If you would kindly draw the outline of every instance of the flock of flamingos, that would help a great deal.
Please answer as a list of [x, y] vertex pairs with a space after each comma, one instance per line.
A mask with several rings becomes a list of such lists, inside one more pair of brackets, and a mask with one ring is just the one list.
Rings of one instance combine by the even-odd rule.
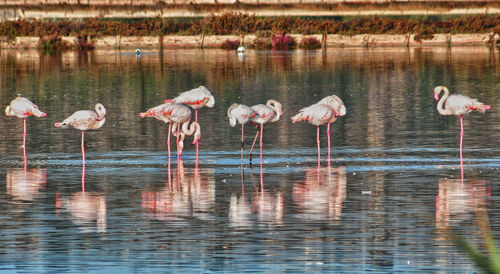
[[[198, 109], [206, 106], [212, 108], [215, 103], [214, 97], [206, 87], [202, 86], [185, 92], [172, 99], [168, 99], [162, 104], [151, 108], [145, 112], [140, 113], [140, 117], [152, 117], [169, 124], [167, 143], [170, 160], [170, 135], [176, 136], [177, 156], [180, 157], [183, 149], [185, 136], [193, 135], [197, 159], [198, 157], [198, 142], [201, 137], [201, 128], [198, 122]], [[268, 100], [266, 104], [259, 104], [250, 107], [242, 104], [232, 104], [227, 111], [230, 126], [235, 127], [237, 123], [241, 125], [241, 159], [243, 163], [244, 133], [244, 125], [249, 123], [259, 128], [253, 142], [250, 152], [250, 163], [253, 148], [260, 134], [260, 161], [262, 165], [262, 144], [263, 128], [265, 123], [278, 121], [283, 114], [283, 109], [281, 104], [275, 100]], [[331, 95], [324, 98], [317, 103], [301, 109], [295, 116], [291, 117], [292, 123], [305, 121], [317, 127], [317, 134], [318, 166], [320, 162], [320, 141], [319, 136], [320, 126], [327, 124], [328, 148], [328, 162], [330, 162], [330, 124], [336, 121], [337, 117], [346, 115], [346, 109], [342, 100], [337, 95]], [[464, 95], [457, 94], [449, 95], [449, 90], [444, 86], [437, 86], [434, 90], [434, 99], [438, 101], [437, 110], [442, 115], [456, 115], [460, 117], [460, 159], [463, 166], [462, 150], [463, 136], [463, 114], [467, 114], [474, 110], [483, 112], [491, 107]], [[95, 110], [79, 110], [61, 122], [54, 123], [55, 127], [62, 128], [72, 127], [81, 131], [81, 146], [83, 167], [85, 164], [84, 133], [88, 130], [95, 130], [101, 128], [105, 122], [106, 108], [100, 103], [96, 103]], [[17, 97], [6, 107], [5, 112], [7, 116], [15, 116], [24, 120], [23, 147], [24, 160], [26, 165], [26, 119], [30, 116], [45, 117], [46, 113], [42, 112], [37, 105], [33, 104], [29, 99], [22, 97]], [[195, 120], [191, 123], [192, 113], [191, 109], [195, 110]]]

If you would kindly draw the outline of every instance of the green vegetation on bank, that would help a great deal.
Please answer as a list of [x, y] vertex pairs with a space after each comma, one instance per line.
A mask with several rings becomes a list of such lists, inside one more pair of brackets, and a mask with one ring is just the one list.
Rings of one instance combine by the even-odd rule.
[[365, 34], [402, 34], [473, 33], [500, 32], [500, 16], [466, 16], [441, 20], [417, 19], [390, 17], [360, 17], [343, 20], [334, 18], [267, 17], [263, 18], [243, 13], [226, 13], [221, 15], [212, 15], [208, 17], [188, 20], [184, 19], [165, 19], [161, 18], [129, 20], [114, 20], [95, 18], [79, 21], [71, 21], [21, 20], [0, 22], [0, 36], [5, 36], [11, 38], [18, 36], [33, 36], [42, 37], [51, 35], [64, 36], [80, 36], [84, 35], [92, 37], [111, 36], [183, 35], [200, 35], [255, 34], [265, 37], [269, 37], [273, 34], [280, 33], [313, 34], [342, 34], [346, 35]]

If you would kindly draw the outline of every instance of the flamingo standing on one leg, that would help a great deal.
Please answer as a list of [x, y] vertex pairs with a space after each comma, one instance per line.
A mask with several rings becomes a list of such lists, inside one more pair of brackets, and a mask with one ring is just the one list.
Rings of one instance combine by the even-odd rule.
[[18, 97], [12, 100], [5, 110], [5, 114], [8, 116], [15, 116], [23, 119], [23, 128], [24, 126], [23, 135], [23, 155], [25, 166], [26, 164], [26, 136], [27, 130], [26, 126], [27, 118], [32, 115], [38, 117], [45, 117], [46, 113], [42, 112], [37, 105], [33, 104], [30, 100], [24, 97]]
[[170, 134], [172, 126], [172, 124], [170, 120], [162, 114], [165, 108], [165, 107], [172, 103], [166, 103], [153, 107], [149, 109], [145, 112], [139, 114], [141, 118], [149, 117], [153, 117], [159, 120], [169, 124], [167, 141], [168, 155], [169, 161], [170, 159], [171, 154], [170, 143]]
[[197, 144], [201, 136], [201, 128], [198, 122], [191, 122], [191, 117], [192, 113], [190, 108], [183, 104], [175, 103], [171, 103], [166, 105], [161, 114], [174, 124], [172, 126], [172, 131], [173, 135], [177, 137], [177, 154], [179, 158], [181, 156], [184, 145], [183, 140], [184, 142], [185, 134], [189, 136], [194, 134], [194, 138], [193, 145]]
[[[318, 102], [318, 103], [327, 105], [331, 107], [335, 110], [335, 115], [338, 116], [345, 116], [346, 114], [346, 108], [343, 102], [338, 96], [334, 95], [331, 95], [324, 98]], [[331, 143], [330, 138], [330, 126], [331, 122], [327, 124], [328, 149], [328, 166], [330, 166]]]
[[85, 159], [84, 138], [84, 134], [86, 130], [95, 130], [100, 128], [104, 125], [105, 121], [106, 109], [100, 102], [95, 105], [95, 111], [91, 110], [81, 110], [76, 112], [62, 122], [58, 122], [53, 125], [56, 127], [67, 128], [71, 126], [76, 129], [81, 131], [81, 145], [82, 157], [83, 169], [85, 169]]
[[[447, 87], [443, 86], [437, 86], [434, 90], [434, 99], [439, 100], [437, 105], [437, 109], [440, 115], [456, 115], [460, 116], [460, 156], [462, 170], [463, 168], [463, 159], [462, 155], [463, 135], [464, 134], [463, 127], [463, 114], [467, 114], [474, 110], [479, 111], [483, 113], [491, 108], [491, 106], [478, 101], [477, 99], [473, 99], [467, 96], [456, 94], [449, 95], [449, 91]], [[443, 96], [439, 97], [442, 92], [444, 92]], [[462, 178], [463, 176], [463, 170], [462, 171]]]
[[[263, 136], [263, 124], [269, 122], [274, 122], [278, 121], [283, 114], [283, 109], [281, 103], [275, 100], [268, 100], [266, 105], [260, 104], [250, 107], [256, 111], [257, 115], [251, 121], [255, 123], [260, 124], [260, 160], [262, 165], [262, 148], [263, 144], [262, 140]], [[252, 153], [256, 140], [259, 135], [259, 131], [257, 131], [256, 135], [249, 153], [250, 154], [249, 159], [250, 157], [250, 165], [252, 162]]]
[[[202, 108], [202, 107], [206, 106], [210, 108], [214, 107], [215, 101], [213, 96], [210, 91], [204, 86], [200, 86], [200, 87], [186, 91], [182, 93], [173, 99], [168, 99], [164, 102], [172, 102], [176, 103], [185, 104], [189, 106], [195, 110], [195, 122], [198, 123], [198, 109]], [[196, 143], [196, 156], [198, 156], [198, 143]]]
[[241, 161], [243, 164], [244, 137], [244, 125], [252, 119], [257, 116], [257, 112], [252, 108], [245, 105], [239, 104], [234, 103], [228, 108], [227, 113], [229, 120], [230, 126], [235, 128], [237, 121], [241, 126]]
[[333, 108], [328, 105], [320, 103], [315, 104], [302, 109], [293, 117], [291, 119], [293, 123], [302, 121], [306, 121], [313, 125], [317, 126], [317, 139], [318, 161], [318, 167], [320, 164], [320, 141], [319, 134], [321, 125], [333, 123], [337, 118], [336, 112]]

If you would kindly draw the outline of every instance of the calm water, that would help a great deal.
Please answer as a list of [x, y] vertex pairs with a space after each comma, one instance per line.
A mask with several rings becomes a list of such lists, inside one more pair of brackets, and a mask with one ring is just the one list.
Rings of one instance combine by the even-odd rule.
[[[163, 53], [147, 52], [139, 59], [132, 52], [100, 51], [84, 53], [71, 52], [52, 56], [33, 51], [0, 51], [0, 105], [2, 109], [20, 93], [36, 102], [48, 115], [42, 119], [28, 119], [27, 170], [23, 169], [21, 120], [0, 115], [0, 271], [37, 272], [148, 272], [162, 271], [289, 272], [353, 271], [400, 272], [409, 271], [472, 272], [476, 270], [468, 257], [462, 254], [447, 237], [450, 228], [472, 243], [482, 244], [478, 221], [481, 212], [487, 211], [493, 234], [500, 242], [500, 180], [500, 52], [486, 48], [438, 48], [418, 49], [396, 48], [361, 48], [320, 51], [266, 52], [249, 51], [245, 56], [222, 50], [170, 50]], [[216, 97], [216, 107], [199, 110], [203, 135], [200, 143], [199, 164], [196, 168], [194, 147], [187, 142], [182, 161], [172, 158], [169, 164], [166, 148], [167, 125], [153, 119], [141, 119], [137, 114], [199, 84], [207, 86]], [[226, 116], [227, 107], [234, 102], [255, 105], [273, 98], [283, 103], [285, 114], [280, 121], [264, 126], [264, 162], [261, 170], [257, 156], [253, 167], [249, 167], [247, 153], [256, 129], [246, 126], [246, 152], [244, 166], [240, 166], [240, 127], [230, 128]], [[332, 125], [333, 137], [332, 166], [327, 168], [325, 128], [321, 128], [322, 156], [321, 168], [316, 165], [315, 127], [305, 123], [292, 124], [290, 119], [299, 109], [334, 93], [344, 100], [348, 113]], [[447, 85], [452, 92], [460, 92], [492, 105], [492, 109], [483, 115], [475, 113], [465, 117], [464, 165], [465, 179], [461, 183], [458, 153], [458, 118], [438, 116], [431, 91], [436, 85]], [[82, 175], [79, 131], [55, 129], [52, 125], [80, 109], [90, 109], [99, 101], [109, 110], [104, 128], [86, 134], [86, 170]]]

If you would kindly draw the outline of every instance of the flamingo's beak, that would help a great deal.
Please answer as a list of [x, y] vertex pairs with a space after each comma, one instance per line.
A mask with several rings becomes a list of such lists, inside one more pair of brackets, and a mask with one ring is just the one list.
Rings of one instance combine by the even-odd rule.
[[485, 105], [485, 110], [488, 110], [492, 107], [490, 105]]
[[435, 92], [434, 94], [434, 98], [435, 100], [439, 100], [439, 94]]
[[46, 117], [46, 113], [43, 112], [41, 115], [41, 117]]

